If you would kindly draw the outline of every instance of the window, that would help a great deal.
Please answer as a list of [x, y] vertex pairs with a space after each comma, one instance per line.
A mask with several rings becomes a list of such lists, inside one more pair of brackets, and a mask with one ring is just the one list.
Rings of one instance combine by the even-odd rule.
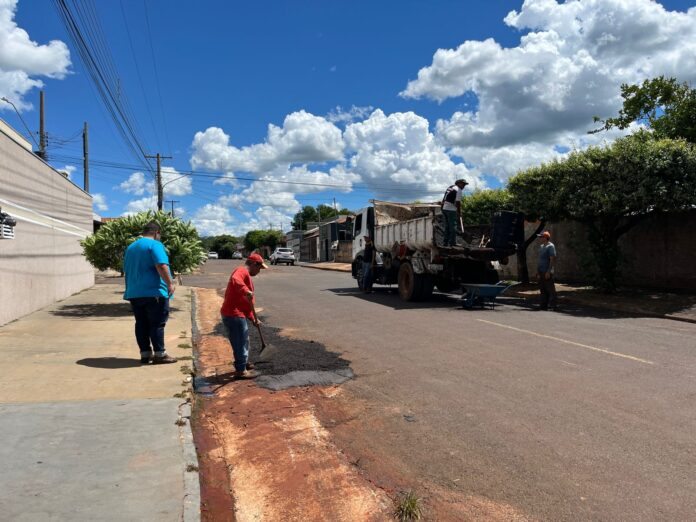
[[354, 229], [353, 237], [356, 238], [360, 236], [362, 225], [362, 220], [363, 216], [364, 215], [360, 214], [356, 216], [354, 224]]

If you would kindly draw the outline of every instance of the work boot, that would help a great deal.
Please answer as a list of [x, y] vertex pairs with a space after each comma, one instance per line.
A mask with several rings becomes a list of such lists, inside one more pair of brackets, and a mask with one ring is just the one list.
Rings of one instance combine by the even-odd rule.
[[165, 364], [176, 363], [177, 359], [172, 357], [167, 354], [165, 354], [161, 356], [157, 355], [153, 358], [153, 364]]

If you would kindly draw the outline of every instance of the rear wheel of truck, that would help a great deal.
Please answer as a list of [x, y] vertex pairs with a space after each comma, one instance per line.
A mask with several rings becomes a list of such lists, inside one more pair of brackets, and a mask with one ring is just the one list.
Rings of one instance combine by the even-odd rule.
[[398, 276], [398, 286], [400, 298], [405, 301], [418, 301], [429, 298], [432, 294], [434, 285], [434, 280], [430, 274], [416, 274], [413, 269], [412, 264], [405, 262], [400, 265]]

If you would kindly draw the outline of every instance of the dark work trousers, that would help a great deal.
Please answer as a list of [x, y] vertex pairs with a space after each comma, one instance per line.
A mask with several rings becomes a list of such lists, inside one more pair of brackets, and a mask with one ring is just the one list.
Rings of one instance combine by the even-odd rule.
[[539, 284], [541, 296], [541, 308], [546, 309], [549, 307], [555, 309], [557, 305], [557, 297], [553, 273], [547, 280], [544, 273], [539, 273]]
[[169, 317], [170, 306], [168, 298], [160, 297], [131, 298], [130, 300], [135, 320], [135, 334], [138, 345], [140, 349], [141, 358], [152, 356], [153, 348], [156, 355], [160, 356], [165, 353], [164, 336], [165, 325]]

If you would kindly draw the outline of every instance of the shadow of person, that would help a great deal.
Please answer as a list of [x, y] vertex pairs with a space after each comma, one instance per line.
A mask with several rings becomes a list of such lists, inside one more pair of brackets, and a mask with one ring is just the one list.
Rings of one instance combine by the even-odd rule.
[[114, 357], [101, 357], [99, 358], [86, 358], [76, 361], [76, 364], [94, 368], [113, 369], [119, 369], [136, 367], [145, 365], [141, 364], [139, 359], [129, 359]]

